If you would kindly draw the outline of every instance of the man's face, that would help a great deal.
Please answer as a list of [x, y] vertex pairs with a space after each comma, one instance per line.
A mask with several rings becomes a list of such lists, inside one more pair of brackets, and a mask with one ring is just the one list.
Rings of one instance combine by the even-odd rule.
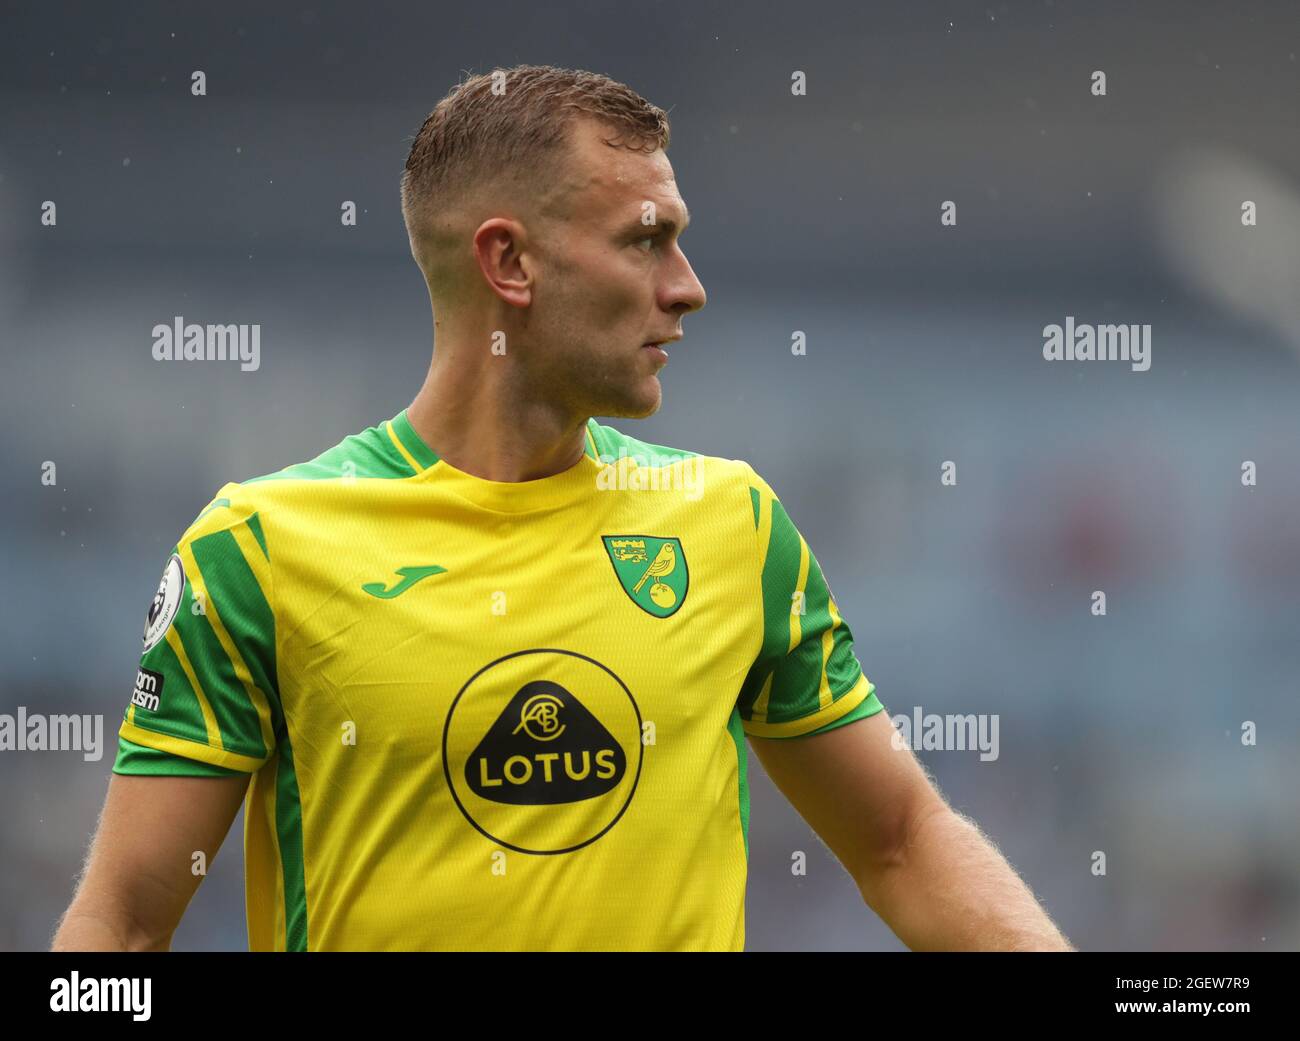
[[657, 374], [666, 363], [664, 353], [644, 346], [681, 336], [681, 316], [704, 307], [707, 297], [677, 241], [689, 218], [664, 151], [649, 153], [604, 144], [615, 132], [591, 119], [579, 119], [570, 130], [570, 158], [564, 180], [544, 206], [547, 217], [540, 233], [529, 237], [536, 268], [535, 292], [525, 320], [534, 346], [532, 377], [577, 414], [640, 418], [653, 414], [660, 406], [662, 391]]

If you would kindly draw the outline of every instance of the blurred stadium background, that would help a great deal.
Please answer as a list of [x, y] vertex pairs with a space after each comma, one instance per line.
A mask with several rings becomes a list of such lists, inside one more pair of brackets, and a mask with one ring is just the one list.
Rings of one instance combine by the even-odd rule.
[[[1294, 949], [1300, 945], [1300, 633], [1300, 134], [1300, 15], [1287, 3], [783, 4], [535, 5], [506, 0], [490, 6], [308, 3], [174, 10], [171, 5], [7, 4], [0, 41], [0, 470], [4, 498], [0, 710], [104, 713], [106, 754], [0, 752], [0, 949], [43, 949], [68, 898], [105, 789], [147, 608], [170, 545], [220, 484], [299, 461], [407, 405], [424, 373], [431, 335], [425, 290], [407, 253], [396, 188], [411, 134], [462, 73], [528, 61], [594, 69], [620, 78], [671, 113], [676, 177], [694, 217], [682, 244], [711, 297], [664, 372], [665, 405], [651, 421], [614, 423], [644, 440], [750, 460], [779, 493], [825, 568], [870, 676], [890, 712], [998, 713], [1000, 757], [958, 751], [920, 753], [951, 801], [988, 831], [1076, 944], [1086, 949]], [[748, 949], [897, 949], [901, 946], [762, 773], [753, 755]], [[150, 329], [174, 317], [262, 325], [261, 369], [153, 362]], [[233, 832], [179, 931], [176, 949], [245, 947], [239, 830]], [[1152, 367], [1043, 361], [1042, 326], [1077, 321], [1152, 324]], [[1107, 591], [1108, 616], [1090, 616], [1092, 590]], [[958, 203], [958, 226], [940, 227], [942, 201]], [[1242, 201], [1258, 203], [1258, 227], [1240, 225]], [[340, 226], [342, 201], [358, 203], [358, 226]], [[791, 876], [792, 851], [809, 852], [808, 875]], [[1092, 70], [1108, 73], [1107, 97], [1089, 93]], [[40, 226], [43, 201], [58, 203], [58, 227]], [[1241, 486], [1242, 461], [1258, 463], [1258, 487]], [[190, 97], [194, 69], [207, 72], [208, 96]], [[958, 485], [940, 486], [942, 461], [958, 463]], [[791, 357], [792, 331], [807, 333], [807, 357]], [[43, 461], [58, 463], [58, 486], [40, 484]], [[791, 96], [793, 71], [807, 72], [808, 96]], [[1242, 747], [1245, 720], [1258, 725], [1258, 745]]]

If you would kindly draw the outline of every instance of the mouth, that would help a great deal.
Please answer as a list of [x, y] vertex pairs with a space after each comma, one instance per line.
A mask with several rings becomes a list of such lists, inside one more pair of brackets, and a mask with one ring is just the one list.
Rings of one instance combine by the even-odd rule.
[[656, 352], [657, 356], [661, 356], [662, 360], [666, 361], [668, 356], [665, 348], [668, 344], [676, 341], [681, 338], [681, 334], [679, 333], [663, 340], [653, 341], [648, 341], [642, 344], [642, 349]]

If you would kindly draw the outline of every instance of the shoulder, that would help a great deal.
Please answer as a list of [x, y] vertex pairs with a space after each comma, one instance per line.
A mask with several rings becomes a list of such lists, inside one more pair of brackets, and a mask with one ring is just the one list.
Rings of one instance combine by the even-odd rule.
[[705, 459], [710, 458], [694, 451], [650, 443], [634, 437], [609, 425], [600, 424], [593, 418], [588, 421], [588, 427], [600, 462], [615, 462], [621, 457], [633, 458], [640, 465], [670, 465], [674, 462], [689, 458]]
[[616, 463], [625, 458], [637, 467], [668, 467], [678, 465], [696, 470], [706, 489], [720, 491], [720, 498], [738, 502], [749, 507], [743, 513], [751, 513], [756, 528], [765, 505], [769, 509], [776, 496], [772, 489], [747, 460], [709, 455], [688, 449], [668, 446], [647, 442], [591, 419], [588, 424], [597, 461], [605, 464]]
[[229, 483], [219, 491], [214, 501], [229, 500], [227, 504], [233, 511], [247, 513], [273, 504], [278, 506], [303, 501], [317, 501], [312, 492], [326, 494], [359, 480], [402, 480], [417, 476], [438, 460], [413, 434], [403, 414], [347, 436], [337, 443], [305, 461], [292, 464], [274, 471]]
[[753, 470], [746, 461], [710, 455], [684, 448], [674, 447], [644, 441], [611, 426], [599, 423], [593, 418], [588, 421], [588, 429], [591, 435], [591, 446], [598, 461], [607, 464], [626, 459], [640, 467], [664, 467], [679, 464], [689, 464], [708, 468], [714, 476], [725, 476], [735, 480], [742, 479]]
[[293, 464], [276, 471], [246, 479], [239, 484], [244, 487], [288, 481], [307, 482], [364, 479], [399, 479], [412, 477], [436, 461], [410, 430], [403, 411], [399, 416], [345, 437], [342, 441], [304, 462]]
[[297, 505], [319, 502], [319, 496], [361, 479], [409, 479], [433, 464], [426, 447], [404, 436], [399, 416], [348, 436], [308, 460], [264, 474], [225, 483], [206, 504], [181, 537], [182, 544], [223, 531], [248, 528], [265, 553], [265, 529], [268, 512], [274, 517]]

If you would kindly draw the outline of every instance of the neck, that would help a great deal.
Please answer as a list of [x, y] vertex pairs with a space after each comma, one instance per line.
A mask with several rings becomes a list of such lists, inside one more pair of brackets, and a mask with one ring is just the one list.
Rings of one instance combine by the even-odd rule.
[[[503, 482], [529, 481], [552, 476], [576, 466], [584, 454], [587, 417], [570, 414], [561, 402], [536, 397], [538, 387], [529, 379], [517, 378], [514, 360], [481, 348], [470, 350], [440, 341], [424, 383], [406, 412], [412, 427], [433, 452], [456, 469], [482, 479]], [[475, 342], [490, 343], [486, 335]]]

